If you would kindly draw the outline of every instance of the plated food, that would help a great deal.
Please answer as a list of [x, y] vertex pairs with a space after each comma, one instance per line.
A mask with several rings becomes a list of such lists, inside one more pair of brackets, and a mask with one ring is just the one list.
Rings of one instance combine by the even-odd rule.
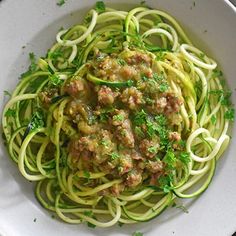
[[4, 132], [10, 156], [17, 164], [22, 175], [29, 180], [36, 181], [36, 197], [44, 207], [57, 213], [58, 217], [69, 223], [87, 222], [91, 226], [110, 227], [118, 222], [126, 224], [150, 220], [158, 215], [174, 203], [175, 198], [191, 198], [199, 195], [206, 190], [213, 177], [216, 163], [230, 141], [228, 133], [229, 123], [234, 117], [234, 111], [229, 100], [230, 92], [226, 89], [215, 61], [210, 58], [193, 45], [175, 19], [163, 11], [141, 7], [134, 8], [128, 12], [107, 8], [103, 2], [97, 2], [95, 9], [90, 10], [82, 23], [61, 31], [56, 36], [57, 43], [48, 51], [47, 55], [36, 62], [33, 54], [29, 54], [32, 61], [28, 72], [24, 73], [21, 80], [4, 109], [2, 119]]

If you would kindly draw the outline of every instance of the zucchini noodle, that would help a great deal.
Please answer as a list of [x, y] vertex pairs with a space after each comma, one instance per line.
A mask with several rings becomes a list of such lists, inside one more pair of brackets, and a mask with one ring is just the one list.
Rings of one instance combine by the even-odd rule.
[[[100, 10], [96, 8], [89, 11], [83, 23], [61, 31], [56, 36], [56, 42], [49, 50], [47, 56], [40, 59], [20, 81], [3, 111], [2, 126], [10, 157], [18, 164], [19, 171], [28, 180], [36, 182], [35, 196], [43, 207], [54, 212], [63, 221], [74, 224], [86, 222], [91, 226], [110, 227], [118, 223], [130, 224], [153, 219], [174, 203], [175, 198], [190, 198], [198, 196], [206, 190], [212, 180], [217, 162], [229, 144], [230, 138], [228, 132], [233, 111], [229, 99], [229, 93], [223, 84], [216, 62], [194, 46], [177, 21], [165, 12], [144, 7], [138, 7], [126, 12], [109, 8]], [[168, 121], [175, 122], [171, 127], [173, 136], [177, 133], [185, 144], [173, 147], [170, 139], [166, 149], [161, 149], [161, 127], [154, 128], [154, 115], [162, 116], [154, 108], [144, 122], [147, 128], [151, 124], [155, 134], [159, 132], [153, 146], [149, 147], [150, 160], [146, 155], [146, 163], [142, 158], [132, 160], [135, 165], [153, 163], [152, 153], [156, 152], [156, 163], [163, 163], [159, 176], [147, 167], [136, 167], [142, 174], [140, 183], [135, 185], [127, 181], [134, 176], [124, 171], [125, 166], [117, 167], [116, 175], [110, 173], [115, 169], [104, 168], [109, 160], [102, 161], [94, 159], [94, 167], [86, 163], [93, 151], [89, 150], [83, 159], [78, 152], [83, 152], [85, 147], [75, 153], [72, 140], [78, 139], [80, 146], [82, 134], [99, 133], [97, 127], [104, 127], [104, 122], [95, 126], [89, 123], [93, 116], [87, 117], [90, 111], [85, 109], [83, 105], [95, 99], [97, 91], [101, 88], [111, 89], [114, 95], [109, 101], [117, 98], [116, 93], [122, 93], [127, 88], [131, 88], [139, 94], [136, 89], [142, 90], [142, 82], [147, 86], [151, 79], [147, 76], [137, 81], [129, 74], [127, 80], [106, 78], [98, 74], [101, 67], [106, 58], [118, 61], [116, 67], [125, 68], [130, 58], [151, 60], [150, 72], [164, 78], [166, 82], [158, 86], [166, 86], [161, 93], [169, 102], [168, 92], [179, 98], [179, 108]], [[149, 99], [144, 107], [141, 99], [139, 106], [136, 110], [130, 106], [131, 117], [135, 116], [134, 121], [143, 116], [147, 115], [153, 101]], [[70, 89], [66, 90], [74, 80], [83, 82], [79, 97], [73, 95]], [[72, 119], [69, 114], [73, 100], [81, 113]], [[119, 163], [123, 163], [118, 154], [113, 152], [110, 157], [119, 159]], [[143, 127], [137, 125], [136, 130], [147, 135]], [[170, 178], [163, 186], [159, 178]], [[99, 105], [100, 119], [105, 106]], [[148, 67], [145, 63], [139, 67], [146, 72]], [[125, 188], [113, 194], [117, 186]], [[167, 160], [168, 156], [174, 158], [174, 164]], [[117, 138], [125, 146], [127, 141]], [[173, 169], [165, 170], [170, 163]], [[82, 122], [80, 117], [84, 117], [88, 122]], [[113, 117], [122, 117], [112, 112]], [[100, 135], [96, 142], [102, 142]], [[157, 182], [153, 183], [151, 179], [155, 177]], [[150, 91], [156, 86], [154, 81]], [[80, 119], [80, 123], [75, 123], [75, 119]], [[114, 132], [115, 136], [122, 124]], [[106, 121], [105, 126], [112, 126]], [[109, 114], [111, 107], [105, 111]], [[123, 97], [121, 102], [127, 101]]]

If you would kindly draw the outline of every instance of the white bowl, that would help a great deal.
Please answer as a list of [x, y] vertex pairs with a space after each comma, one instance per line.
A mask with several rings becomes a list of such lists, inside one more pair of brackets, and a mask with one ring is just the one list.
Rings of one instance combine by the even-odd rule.
[[[143, 232], [145, 236], [150, 235], [160, 235], [164, 236], [175, 235], [207, 236], [212, 235], [232, 235], [236, 230], [236, 160], [235, 156], [236, 148], [236, 140], [233, 136], [230, 147], [219, 163], [212, 183], [207, 191], [190, 206], [188, 214], [179, 211], [170, 217], [168, 212], [161, 217], [153, 220], [151, 222], [121, 227], [117, 226], [109, 229], [91, 229], [84, 225], [70, 225], [51, 218], [51, 214], [42, 208], [34, 197], [33, 186], [20, 175], [16, 165], [10, 160], [1, 140], [0, 159], [0, 235], [27, 236], [58, 235], [131, 235], [135, 231]], [[56, 6], [57, 1], [47, 0], [42, 1], [34, 0], [15, 1], [11, 0], [6, 1], [2, 0], [0, 4], [0, 85], [2, 97], [4, 90], [12, 90], [15, 86], [21, 73], [25, 71], [28, 65], [28, 53], [32, 51], [37, 55], [45, 55], [47, 50], [55, 40], [55, 34], [61, 26], [67, 27], [81, 21], [82, 17], [86, 11], [94, 5], [95, 1], [90, 0], [84, 1], [69, 0], [62, 7]], [[181, 0], [175, 1], [171, 0], [145, 1], [149, 6], [167, 11], [177, 19], [190, 36], [195, 45], [207, 53], [218, 62], [233, 93], [233, 101], [236, 101], [235, 91], [236, 85], [236, 10], [229, 2], [221, 0]], [[127, 2], [139, 4], [139, 1], [112, 0], [107, 2], [112, 3], [119, 2], [119, 8], [127, 7]], [[1, 108], [7, 100], [1, 98], [0, 104]]]

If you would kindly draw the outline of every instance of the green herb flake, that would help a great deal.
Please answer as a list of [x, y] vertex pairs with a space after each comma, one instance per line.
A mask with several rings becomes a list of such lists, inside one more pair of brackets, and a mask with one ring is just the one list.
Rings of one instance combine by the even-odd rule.
[[85, 211], [84, 210], [84, 215], [90, 217], [92, 217], [93, 216], [93, 212], [91, 211], [87, 211], [89, 210]]
[[153, 77], [156, 81], [160, 81], [164, 80], [164, 78], [163, 74], [159, 75], [157, 73], [153, 73]]
[[137, 231], [133, 233], [132, 236], [143, 236], [143, 233], [139, 232], [137, 232]]
[[143, 138], [145, 137], [145, 135], [141, 128], [137, 126], [136, 126], [134, 130], [135, 133], [138, 137]]
[[22, 79], [30, 75], [31, 74], [35, 71], [36, 71], [37, 67], [35, 55], [33, 52], [30, 52], [29, 54], [29, 58], [31, 63], [28, 69], [29, 70], [21, 74], [20, 79]]
[[187, 165], [190, 161], [191, 159], [190, 158], [190, 154], [187, 152], [181, 152], [179, 156], [179, 160], [183, 163]]
[[103, 1], [98, 1], [97, 3], [96, 1], [95, 9], [98, 13], [102, 13], [105, 12], [106, 8], [106, 7]]
[[166, 117], [162, 114], [155, 116], [155, 119], [160, 126], [165, 126], [167, 122], [167, 121]]
[[114, 121], [124, 121], [124, 116], [121, 114], [117, 114], [119, 115], [114, 115], [113, 118]]
[[141, 111], [136, 113], [134, 117], [134, 124], [138, 126], [143, 124], [146, 123], [147, 117], [147, 113], [142, 109]]
[[120, 155], [118, 153], [114, 152], [110, 154], [111, 160], [114, 160], [120, 157]]
[[48, 52], [48, 58], [54, 60], [56, 60], [58, 57], [62, 56], [62, 52], [58, 51], [53, 51], [55, 52]]
[[126, 61], [123, 59], [119, 58], [118, 57], [117, 62], [120, 66], [122, 66], [126, 65]]
[[223, 76], [223, 74], [221, 70], [215, 69], [214, 69], [212, 74], [212, 78], [218, 78]]
[[189, 213], [188, 209], [183, 205], [176, 205], [178, 206], [174, 206], [179, 209], [180, 209], [185, 213]]
[[225, 112], [224, 117], [226, 120], [234, 121], [235, 115], [235, 110], [232, 108], [229, 109]]
[[33, 221], [36, 222], [37, 220], [35, 217]]
[[86, 170], [84, 171], [83, 172], [83, 176], [88, 179], [90, 178], [90, 172]]
[[101, 140], [100, 144], [104, 146], [105, 148], [109, 148], [108, 147], [110, 143], [110, 141], [108, 140], [102, 139], [104, 140]]
[[217, 120], [215, 115], [212, 115], [211, 119], [211, 123], [214, 125], [215, 125]]
[[57, 5], [60, 6], [64, 5], [65, 4], [65, 0], [58, 0]]
[[58, 75], [54, 74], [50, 76], [49, 79], [49, 84], [55, 86], [60, 86], [63, 82], [62, 78], [61, 80], [60, 77]]
[[125, 223], [119, 222], [118, 223], [119, 227], [122, 227], [124, 224]]
[[161, 91], [162, 93], [167, 91], [169, 87], [170, 86], [166, 83], [161, 83], [159, 86], [160, 93]]
[[15, 109], [13, 109], [9, 108], [5, 113], [5, 117], [16, 117], [16, 113]]
[[156, 146], [152, 146], [147, 149], [148, 151], [148, 152], [152, 153], [156, 153], [158, 149]]
[[141, 77], [141, 78], [143, 82], [145, 82], [149, 80], [149, 78], [144, 75]]
[[11, 93], [9, 91], [5, 90], [4, 91], [4, 96], [8, 96], [11, 97]]

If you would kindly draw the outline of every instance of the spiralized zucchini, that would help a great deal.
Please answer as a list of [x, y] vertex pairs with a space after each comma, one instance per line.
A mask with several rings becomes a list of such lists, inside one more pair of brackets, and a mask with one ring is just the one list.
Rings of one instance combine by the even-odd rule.
[[[216, 62], [192, 44], [190, 40], [181, 27], [174, 18], [161, 10], [149, 9], [145, 7], [138, 7], [128, 11], [124, 11], [107, 8], [103, 11], [90, 10], [83, 23], [61, 31], [56, 35], [56, 43], [50, 48], [46, 57], [39, 60], [35, 68], [19, 82], [3, 111], [2, 124], [10, 156], [17, 163], [19, 170], [24, 177], [31, 181], [36, 181], [35, 195], [43, 207], [56, 213], [59, 218], [68, 223], [76, 224], [87, 221], [91, 226], [110, 227], [119, 222], [127, 224], [150, 220], [158, 215], [171, 205], [176, 197], [185, 198], [195, 197], [205, 191], [212, 179], [214, 174], [216, 163], [229, 144], [230, 138], [228, 134], [229, 126], [233, 111], [227, 99], [227, 93], [222, 83]], [[175, 172], [175, 176], [169, 190], [151, 188], [143, 186], [125, 191], [117, 197], [110, 195], [103, 196], [97, 193], [123, 181], [118, 177], [111, 181], [107, 178], [107, 173], [99, 171], [92, 173], [88, 173], [88, 178], [97, 180], [98, 185], [94, 188], [78, 185], [76, 181], [84, 176], [83, 170], [72, 172], [70, 166], [70, 158], [62, 150], [64, 133], [71, 137], [76, 131], [66, 123], [65, 109], [70, 99], [66, 94], [55, 99], [47, 110], [34, 110], [41, 106], [38, 94], [50, 83], [62, 83], [76, 75], [83, 75], [87, 61], [95, 48], [105, 53], [120, 52], [131, 47], [152, 55], [155, 60], [155, 67], [164, 73], [172, 90], [185, 100], [180, 110], [182, 121], [176, 130], [187, 138], [186, 149], [192, 160]], [[95, 83], [100, 81], [89, 74], [88, 79]], [[54, 156], [47, 155], [49, 148], [53, 149]]]

